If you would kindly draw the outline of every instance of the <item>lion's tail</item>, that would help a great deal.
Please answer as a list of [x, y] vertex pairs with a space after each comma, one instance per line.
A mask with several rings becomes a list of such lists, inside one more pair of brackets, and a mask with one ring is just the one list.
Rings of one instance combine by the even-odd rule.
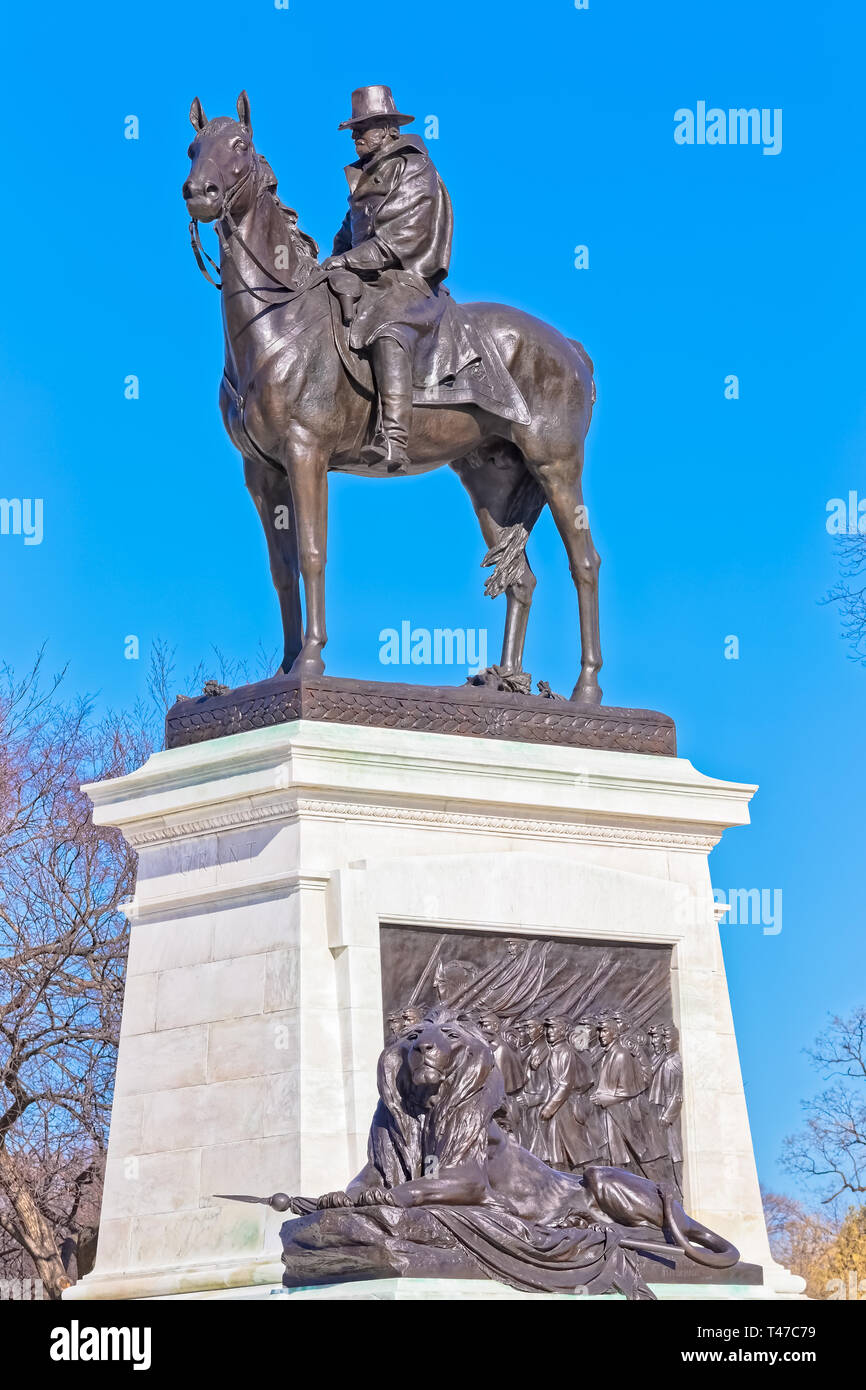
[[[728, 1268], [738, 1263], [740, 1257], [739, 1252], [733, 1244], [686, 1214], [668, 1187], [660, 1187], [659, 1191], [662, 1199], [665, 1224], [672, 1234], [677, 1245], [696, 1263], [711, 1268]], [[685, 1217], [685, 1222], [680, 1221], [679, 1212]]]

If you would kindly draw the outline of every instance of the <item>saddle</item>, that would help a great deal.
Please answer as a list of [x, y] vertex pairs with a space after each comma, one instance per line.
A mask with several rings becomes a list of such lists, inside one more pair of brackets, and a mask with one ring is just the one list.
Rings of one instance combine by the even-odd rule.
[[[413, 404], [418, 407], [472, 405], [513, 423], [530, 424], [531, 417], [523, 396], [504, 363], [498, 347], [481, 314], [471, 304], [460, 307], [460, 332], [470, 349], [463, 357], [466, 363], [455, 375], [433, 384], [413, 386]], [[376, 399], [376, 389], [369, 357], [354, 350], [348, 341], [351, 325], [364, 291], [364, 282], [351, 271], [337, 268], [328, 274], [332, 323], [335, 345], [346, 372], [362, 393], [372, 401]], [[441, 332], [448, 332], [450, 315], [443, 316]]]

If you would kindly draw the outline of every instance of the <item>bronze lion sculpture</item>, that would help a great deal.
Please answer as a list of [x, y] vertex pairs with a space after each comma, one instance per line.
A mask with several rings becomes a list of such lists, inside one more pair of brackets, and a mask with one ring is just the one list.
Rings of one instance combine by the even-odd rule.
[[504, 1086], [492, 1050], [470, 1019], [442, 1007], [387, 1044], [378, 1065], [379, 1101], [369, 1136], [367, 1164], [345, 1189], [313, 1199], [276, 1194], [270, 1205], [299, 1215], [282, 1226], [284, 1285], [294, 1287], [394, 1276], [490, 1278], [524, 1291], [592, 1294], [619, 1291], [631, 1299], [652, 1299], [637, 1253], [677, 1255], [680, 1250], [696, 1263], [725, 1269], [739, 1262], [734, 1246], [687, 1215], [670, 1190], [625, 1170], [594, 1165], [580, 1176], [553, 1170], [523, 1147], [496, 1122], [505, 1102]]

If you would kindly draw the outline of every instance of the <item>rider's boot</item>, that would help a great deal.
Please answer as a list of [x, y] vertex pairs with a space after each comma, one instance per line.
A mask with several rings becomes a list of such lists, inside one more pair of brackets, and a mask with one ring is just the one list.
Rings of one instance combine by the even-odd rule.
[[408, 353], [397, 340], [389, 337], [382, 337], [374, 341], [371, 348], [372, 363], [380, 400], [381, 423], [371, 443], [361, 451], [361, 461], [371, 466], [386, 461], [388, 473], [399, 474], [408, 473], [411, 460], [407, 452], [412, 409], [412, 372]]

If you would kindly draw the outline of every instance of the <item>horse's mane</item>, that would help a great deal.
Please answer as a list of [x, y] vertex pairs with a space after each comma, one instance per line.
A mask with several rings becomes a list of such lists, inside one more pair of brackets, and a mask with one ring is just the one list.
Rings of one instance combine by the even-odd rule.
[[319, 249], [317, 242], [313, 238], [298, 227], [298, 213], [282, 202], [277, 193], [278, 181], [269, 163], [263, 156], [256, 152], [258, 186], [261, 191], [269, 195], [286, 224], [287, 236], [294, 243], [295, 248], [302, 257], [317, 261]]

